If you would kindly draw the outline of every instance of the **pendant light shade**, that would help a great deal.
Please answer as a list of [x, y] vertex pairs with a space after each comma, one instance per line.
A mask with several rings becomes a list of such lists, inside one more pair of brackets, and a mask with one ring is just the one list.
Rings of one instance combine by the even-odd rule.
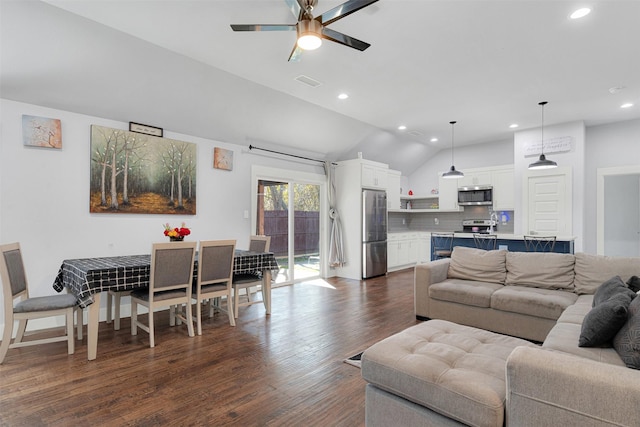
[[452, 155], [452, 164], [449, 171], [443, 174], [442, 177], [446, 179], [458, 179], [464, 177], [464, 174], [460, 171], [456, 170], [454, 164], [454, 126], [456, 123], [456, 121], [451, 121], [450, 123], [452, 127], [452, 139], [451, 137], [452, 149], [451, 151]]
[[539, 170], [555, 168], [557, 167], [557, 163], [551, 160], [548, 160], [544, 154], [544, 107], [548, 102], [544, 101], [537, 104], [541, 106], [542, 115], [541, 122], [541, 153], [538, 160], [530, 164], [528, 168], [530, 170]]

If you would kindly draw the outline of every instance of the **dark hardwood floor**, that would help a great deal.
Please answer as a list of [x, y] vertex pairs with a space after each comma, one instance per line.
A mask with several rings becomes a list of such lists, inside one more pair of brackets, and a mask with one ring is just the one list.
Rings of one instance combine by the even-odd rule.
[[169, 327], [167, 312], [156, 313], [156, 348], [150, 349], [148, 335], [143, 331], [131, 337], [129, 318], [123, 319], [121, 331], [113, 331], [112, 326], [101, 322], [97, 360], [86, 361], [86, 339], [76, 342], [75, 355], [67, 355], [65, 342], [10, 350], [0, 368], [0, 426], [176, 425], [309, 426], [364, 426], [364, 382], [359, 369], [344, 363], [344, 359], [365, 349], [377, 341], [417, 323], [413, 311], [413, 269], [365, 281], [356, 281], [336, 278], [275, 288], [272, 293], [272, 316], [265, 316], [262, 304], [242, 308], [235, 328], [228, 325], [226, 314], [217, 313], [213, 319], [205, 317], [202, 336], [189, 339], [185, 326]]

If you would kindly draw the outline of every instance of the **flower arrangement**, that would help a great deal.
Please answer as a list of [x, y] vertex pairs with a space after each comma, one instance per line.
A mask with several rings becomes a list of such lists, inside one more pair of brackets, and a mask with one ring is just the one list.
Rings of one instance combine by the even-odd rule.
[[171, 241], [182, 241], [186, 235], [190, 235], [191, 232], [189, 228], [188, 229], [183, 221], [180, 227], [172, 228], [168, 223], [164, 224], [164, 235], [169, 237]]

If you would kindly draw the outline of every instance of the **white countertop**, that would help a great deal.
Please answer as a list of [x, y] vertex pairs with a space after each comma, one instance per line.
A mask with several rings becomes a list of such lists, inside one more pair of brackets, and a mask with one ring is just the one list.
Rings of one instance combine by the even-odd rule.
[[[504, 240], [523, 240], [523, 235], [510, 234], [504, 233], [497, 233], [497, 238]], [[396, 231], [390, 232], [387, 234], [395, 234], [418, 233], [430, 233], [436, 231], [414, 230], [407, 230], [405, 231]], [[574, 236], [557, 236], [556, 241], [575, 241], [576, 237]], [[459, 238], [473, 238], [473, 233], [462, 233], [456, 232], [454, 237]], [[443, 230], [437, 232], [448, 232]], [[542, 234], [540, 237], [544, 237]]]

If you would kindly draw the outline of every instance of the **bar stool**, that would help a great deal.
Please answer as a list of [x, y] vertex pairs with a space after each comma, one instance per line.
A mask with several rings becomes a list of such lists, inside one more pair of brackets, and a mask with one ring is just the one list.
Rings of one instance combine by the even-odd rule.
[[450, 258], [452, 253], [454, 233], [431, 233], [431, 247], [432, 259]]
[[522, 237], [524, 238], [525, 250], [528, 252], [552, 252], [555, 246], [556, 240], [556, 236], [536, 236], [526, 235]]
[[474, 233], [473, 235], [474, 241], [476, 248], [486, 250], [495, 250], [497, 245], [497, 235], [493, 234], [480, 234]]

